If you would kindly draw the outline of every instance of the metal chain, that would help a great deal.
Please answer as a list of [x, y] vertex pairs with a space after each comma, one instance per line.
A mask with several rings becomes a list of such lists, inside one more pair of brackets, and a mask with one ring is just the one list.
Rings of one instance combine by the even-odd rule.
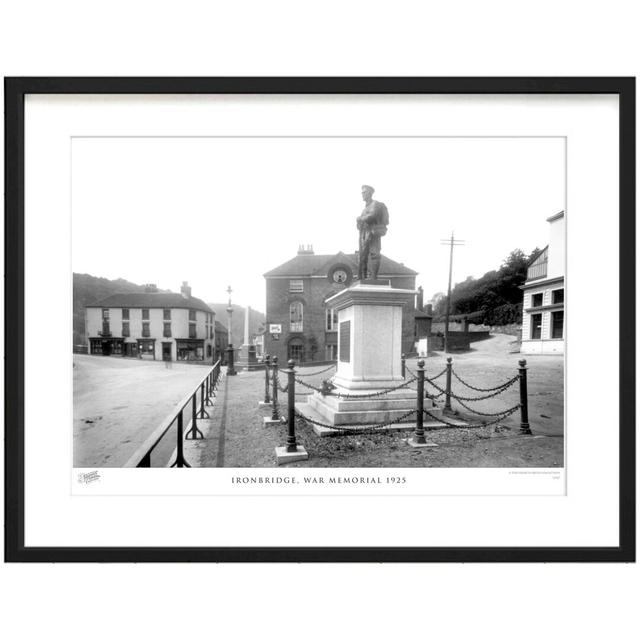
[[279, 376], [275, 371], [274, 374], [276, 377], [276, 381], [277, 387], [282, 393], [286, 393], [288, 390], [288, 383], [286, 387], [282, 387], [282, 386], [279, 379]]
[[503, 420], [517, 411], [522, 406], [519, 404], [506, 411], [499, 417], [492, 421], [480, 423], [459, 425], [445, 420], [434, 415], [427, 410], [423, 409], [424, 413], [436, 422], [444, 424], [450, 427], [461, 428], [476, 428], [490, 426]]
[[325, 373], [330, 370], [336, 367], [338, 365], [334, 364], [333, 364], [327, 368], [320, 371], [306, 374], [302, 374], [298, 373], [298, 377], [309, 377], [319, 375]]
[[[428, 378], [425, 376], [425, 381], [432, 381], [436, 380], [446, 373], [446, 368], [440, 372], [440, 373], [435, 376]], [[418, 379], [414, 372], [412, 371], [407, 367], [406, 367], [405, 371], [407, 371], [412, 375], [414, 380]]]
[[[434, 400], [438, 398], [446, 393], [445, 391], [442, 391], [436, 394], [430, 394], [425, 388], [425, 396], [423, 397], [428, 398]], [[416, 392], [417, 394], [417, 388], [415, 387], [409, 387], [411, 390]]]
[[348, 435], [356, 435], [361, 434], [374, 433], [386, 428], [402, 422], [411, 415], [417, 413], [417, 409], [413, 409], [391, 421], [384, 423], [378, 423], [357, 429], [348, 428], [358, 426], [358, 423], [353, 423], [337, 426], [332, 425], [320, 422], [306, 416], [296, 411], [296, 416], [301, 419], [309, 423]]
[[467, 387], [471, 389], [482, 393], [495, 391], [499, 389], [506, 388], [515, 382], [519, 378], [519, 374], [510, 380], [496, 387], [483, 389], [484, 388], [475, 387], [471, 385], [459, 377], [452, 368], [452, 373], [455, 378], [462, 384]]
[[468, 411], [474, 414], [487, 417], [493, 417], [502, 415], [506, 413], [511, 410], [507, 410], [493, 413], [487, 413], [475, 410], [471, 408], [464, 403], [457, 399], [457, 401], [460, 405]]
[[399, 390], [407, 387], [414, 381], [410, 380], [405, 382], [395, 387], [384, 389], [380, 391], [368, 394], [342, 394], [338, 392], [328, 392], [330, 393], [323, 392], [323, 390], [308, 384], [305, 382], [296, 378], [296, 382], [308, 388], [321, 393], [325, 396], [329, 396], [341, 398], [364, 399], [386, 395], [392, 391]]
[[[495, 392], [485, 396], [481, 397], [468, 397], [458, 396], [452, 392], [447, 394], [459, 401], [461, 400], [468, 402], [480, 401], [489, 399], [498, 395], [507, 389], [515, 383], [518, 378], [517, 376], [506, 383]], [[446, 394], [448, 392], [431, 381], [427, 381], [442, 394], [442, 393]]]

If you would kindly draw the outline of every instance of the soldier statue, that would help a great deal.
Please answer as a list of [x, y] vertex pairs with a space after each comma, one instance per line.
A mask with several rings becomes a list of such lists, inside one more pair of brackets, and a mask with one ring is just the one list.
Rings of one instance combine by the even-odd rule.
[[[365, 208], [357, 219], [357, 227], [359, 231], [359, 254], [358, 277], [361, 281], [366, 279], [369, 271], [373, 280], [377, 279], [381, 260], [381, 236], [386, 234], [389, 221], [388, 211], [385, 204], [372, 199], [374, 188], [368, 185], [363, 185], [361, 189], [363, 199], [365, 203]], [[368, 269], [370, 259], [371, 268]]]

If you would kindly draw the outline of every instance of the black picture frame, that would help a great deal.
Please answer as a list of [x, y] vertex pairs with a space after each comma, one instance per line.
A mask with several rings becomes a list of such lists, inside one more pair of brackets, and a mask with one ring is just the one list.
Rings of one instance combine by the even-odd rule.
[[[431, 77], [230, 77], [208, 78], [172, 77], [29, 77], [5, 79], [5, 467], [5, 561], [12, 562], [635, 562], [635, 77], [470, 77], [443, 78]], [[24, 173], [25, 131], [24, 106], [26, 94], [574, 94], [616, 94], [619, 99], [620, 286], [619, 423], [619, 545], [614, 547], [265, 547], [26, 547], [24, 535], [25, 498], [24, 395]]]

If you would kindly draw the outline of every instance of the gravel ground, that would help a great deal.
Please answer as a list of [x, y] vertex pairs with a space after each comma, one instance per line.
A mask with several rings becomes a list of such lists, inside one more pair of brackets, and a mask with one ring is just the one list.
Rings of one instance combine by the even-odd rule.
[[[563, 358], [556, 356], [529, 357], [529, 409], [533, 436], [519, 435], [519, 412], [493, 426], [470, 429], [439, 429], [426, 432], [428, 440], [437, 444], [438, 448], [412, 449], [405, 441], [411, 432], [400, 432], [319, 438], [303, 420], [298, 420], [296, 434], [309, 453], [309, 460], [289, 465], [304, 467], [557, 467], [563, 466]], [[286, 426], [264, 427], [261, 419], [271, 411], [256, 404], [263, 396], [264, 372], [246, 372], [223, 381], [205, 433], [206, 440], [190, 444], [195, 464], [199, 466], [254, 467], [275, 467], [274, 447], [285, 443]], [[499, 334], [476, 345], [474, 351], [454, 356], [454, 370], [474, 387], [492, 387], [516, 375], [521, 354], [509, 353], [514, 337]], [[488, 413], [511, 407], [519, 402], [517, 383], [507, 392], [493, 399], [472, 406]], [[446, 365], [446, 356], [439, 354], [427, 359], [427, 376], [436, 375]], [[457, 383], [452, 386], [453, 392], [465, 396], [479, 395]], [[315, 387], [332, 372], [304, 378]], [[472, 423], [478, 420], [464, 411], [458, 416]], [[326, 368], [303, 369], [305, 374]], [[409, 368], [415, 370], [416, 362], [409, 360]], [[444, 385], [444, 377], [435, 382]]]
[[[113, 357], [74, 355], [74, 467], [121, 467], [149, 434], [164, 420], [175, 404], [191, 391], [208, 370], [204, 366], [175, 363], [168, 370], [163, 362]], [[169, 453], [174, 448], [171, 442]]]

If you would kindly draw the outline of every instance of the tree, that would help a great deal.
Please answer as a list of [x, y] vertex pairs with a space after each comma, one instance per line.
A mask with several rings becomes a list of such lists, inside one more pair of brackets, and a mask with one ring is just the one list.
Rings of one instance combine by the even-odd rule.
[[[536, 248], [528, 255], [519, 248], [512, 251], [503, 261], [499, 269], [490, 271], [477, 279], [469, 276], [463, 281], [456, 284], [451, 293], [451, 313], [455, 315], [482, 311], [486, 324], [506, 324], [519, 321], [521, 313], [522, 294], [521, 285], [526, 281], [528, 265], [540, 250]], [[446, 296], [440, 293], [433, 295], [435, 316], [443, 316], [446, 308]]]

